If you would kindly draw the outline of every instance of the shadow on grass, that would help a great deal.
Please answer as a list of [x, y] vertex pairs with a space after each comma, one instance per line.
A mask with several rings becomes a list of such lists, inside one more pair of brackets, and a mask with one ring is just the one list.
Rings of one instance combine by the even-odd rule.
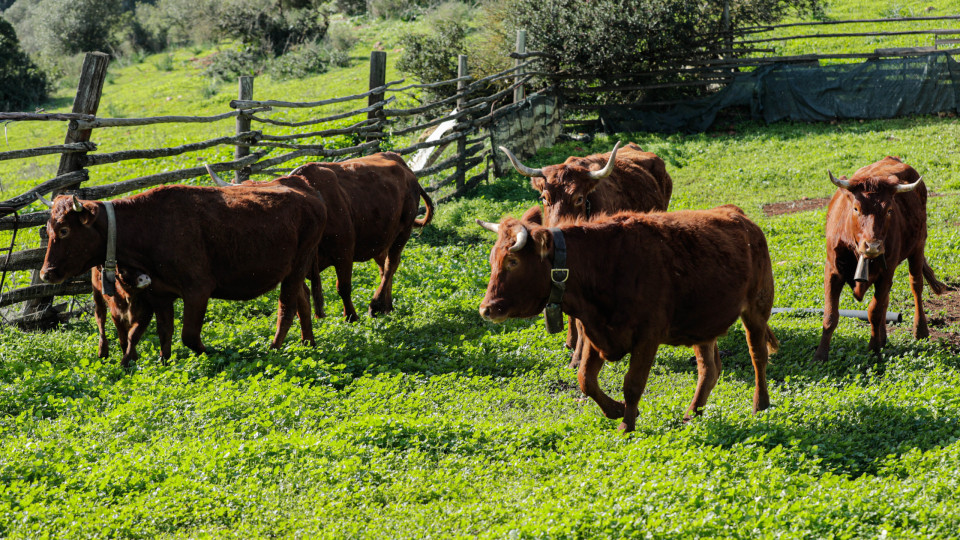
[[754, 444], [770, 449], [780, 446], [813, 459], [818, 459], [825, 472], [848, 475], [853, 478], [866, 474], [876, 474], [886, 460], [898, 457], [912, 450], [926, 451], [937, 447], [960, 436], [960, 421], [956, 418], [935, 415], [930, 409], [913, 406], [901, 406], [889, 404], [865, 404], [858, 407], [837, 409], [829, 414], [811, 414], [799, 422], [779, 423], [764, 420], [744, 423], [729, 422], [719, 416], [707, 419], [693, 438], [704, 444], [729, 447], [739, 443]]

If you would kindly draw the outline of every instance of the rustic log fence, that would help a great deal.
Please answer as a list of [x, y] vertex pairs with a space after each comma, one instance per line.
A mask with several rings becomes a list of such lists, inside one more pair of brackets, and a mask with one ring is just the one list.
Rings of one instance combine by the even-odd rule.
[[[211, 116], [164, 116], [133, 118], [101, 118], [97, 114], [109, 57], [100, 53], [87, 54], [72, 114], [0, 113], [0, 122], [68, 122], [65, 144], [0, 152], [0, 161], [61, 154], [57, 175], [0, 204], [0, 230], [10, 237], [9, 247], [0, 247], [0, 316], [5, 323], [25, 328], [48, 328], [86, 309], [86, 300], [67, 299], [58, 303], [54, 299], [91, 292], [88, 274], [58, 285], [40, 283], [38, 273], [45, 251], [44, 230], [40, 232], [39, 247], [16, 251], [18, 236], [22, 244], [24, 229], [44, 224], [50, 215], [48, 210], [20, 213], [40, 195], [75, 194], [84, 199], [107, 199], [160, 185], [208, 176], [204, 166], [180, 168], [101, 185], [89, 185], [91, 168], [134, 160], [163, 159], [225, 146], [234, 146], [233, 160], [208, 164], [217, 173], [235, 172], [237, 182], [253, 177], [282, 175], [293, 169], [291, 160], [333, 160], [354, 157], [388, 149], [408, 158], [417, 153], [434, 152], [416, 174], [438, 205], [461, 195], [489, 177], [490, 136], [486, 129], [495, 120], [523, 105], [524, 93], [515, 94], [533, 79], [520, 71], [531, 66], [532, 61], [520, 61], [506, 71], [478, 79], [469, 75], [467, 57], [460, 56], [458, 76], [453, 80], [401, 86], [404, 80], [386, 82], [386, 53], [377, 50], [371, 54], [369, 90], [358, 94], [306, 102], [254, 99], [254, 79], [246, 76], [239, 79], [238, 98], [229, 102], [230, 111]], [[235, 119], [235, 132], [182, 145], [98, 153], [94, 130], [139, 127], [159, 124], [212, 123]], [[315, 109], [332, 105], [347, 106], [359, 102], [360, 106], [299, 121], [289, 121], [266, 117], [264, 113], [286, 109]], [[444, 86], [457, 88], [452, 96], [413, 107], [397, 108], [398, 96]], [[438, 127], [448, 127], [440, 136], [398, 147], [397, 142]], [[499, 92], [490, 93], [489, 84], [509, 77], [513, 83]], [[23, 287], [24, 278], [13, 279], [11, 273], [33, 272], [32, 282]], [[329, 124], [353, 118], [357, 120], [346, 126]], [[550, 88], [531, 93], [540, 96]], [[441, 156], [443, 148], [455, 149]], [[285, 128], [284, 134], [270, 131]], [[329, 137], [341, 137], [331, 143]]]

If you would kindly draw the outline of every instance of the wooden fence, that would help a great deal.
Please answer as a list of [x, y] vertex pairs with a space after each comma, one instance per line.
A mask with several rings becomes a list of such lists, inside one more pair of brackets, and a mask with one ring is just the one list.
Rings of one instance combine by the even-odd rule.
[[[99, 52], [86, 55], [72, 114], [0, 113], [0, 122], [67, 122], [66, 141], [61, 145], [0, 152], [0, 161], [54, 154], [61, 154], [57, 175], [0, 204], [0, 231], [12, 231], [9, 248], [0, 247], [0, 315], [5, 323], [25, 328], [46, 328], [86, 310], [85, 301], [54, 303], [54, 297], [76, 295], [91, 292], [88, 274], [61, 284], [41, 284], [37, 272], [44, 258], [46, 239], [41, 228], [39, 247], [17, 251], [14, 247], [24, 228], [45, 224], [49, 210], [21, 214], [20, 210], [36, 200], [37, 195], [72, 193], [84, 199], [106, 199], [155, 186], [208, 175], [203, 166], [172, 170], [103, 185], [87, 185], [89, 168], [130, 160], [161, 159], [221, 146], [234, 146], [234, 160], [208, 164], [215, 172], [235, 171], [237, 182], [256, 175], [275, 176], [291, 171], [291, 160], [333, 160], [370, 154], [381, 149], [387, 137], [392, 141], [413, 137], [426, 129], [436, 129], [434, 137], [390, 150], [418, 163], [414, 170], [438, 205], [464, 193], [489, 177], [490, 125], [524, 105], [524, 89], [532, 77], [522, 72], [533, 62], [525, 60], [502, 72], [475, 80], [468, 73], [466, 56], [460, 56], [458, 78], [434, 83], [402, 85], [404, 81], [385, 81], [387, 53], [375, 51], [371, 54], [369, 90], [359, 94], [308, 102], [253, 99], [253, 78], [240, 77], [238, 99], [229, 102], [230, 111], [212, 116], [171, 116], [136, 118], [104, 118], [97, 115], [109, 57]], [[92, 134], [97, 130], [151, 125], [219, 122], [235, 118], [236, 130], [231, 134], [178, 146], [98, 153]], [[357, 103], [352, 110], [296, 122], [271, 119], [262, 113], [280, 109], [311, 109], [340, 103]], [[449, 97], [414, 107], [397, 108], [397, 96], [453, 84], [457, 91]], [[32, 283], [25, 287], [3, 289], [13, 272], [32, 272]], [[348, 135], [357, 143], [346, 146], [310, 143], [318, 138]], [[348, 127], [324, 128], [324, 124], [356, 118]], [[444, 147], [456, 148], [448, 158], [437, 159]], [[291, 134], [270, 133], [279, 127], [298, 130]], [[491, 85], [499, 82], [501, 90], [491, 93]], [[530, 97], [540, 96], [551, 89], [541, 89]]]

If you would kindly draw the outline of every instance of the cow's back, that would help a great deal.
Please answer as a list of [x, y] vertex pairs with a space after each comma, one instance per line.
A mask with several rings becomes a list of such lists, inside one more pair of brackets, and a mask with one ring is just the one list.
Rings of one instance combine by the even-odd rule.
[[[646, 212], [667, 210], [672, 193], [673, 184], [672, 179], [666, 170], [664, 161], [654, 153], [644, 151], [634, 143], [629, 143], [617, 152], [616, 167], [611, 175], [601, 181], [594, 192], [594, 198], [597, 202], [595, 211], [610, 213], [622, 211], [631, 211]], [[583, 158], [590, 160], [589, 168], [593, 170], [602, 169], [609, 157], [609, 153]]]
[[199, 282], [212, 284], [214, 297], [228, 299], [250, 299], [271, 290], [292, 268], [315, 251], [326, 220], [326, 212], [322, 199], [313, 192], [278, 186], [251, 186], [241, 189], [186, 186], [164, 186], [133, 197], [116, 201], [118, 232], [124, 245], [130, 246], [136, 253], [117, 253], [121, 257], [136, 257], [136, 267], [148, 269], [158, 291], [179, 294]]
[[588, 242], [601, 247], [594, 266], [601, 276], [597, 281], [613, 284], [601, 291], [615, 316], [630, 319], [629, 327], [652, 332], [660, 342], [675, 345], [702, 343], [724, 333], [736, 321], [749, 298], [768, 296], [772, 304], [773, 286], [772, 270], [766, 240], [762, 231], [735, 206], [728, 205], [705, 211], [686, 211], [647, 214], [623, 213], [602, 219], [594, 225], [600, 234]]
[[320, 162], [305, 164], [293, 172], [304, 175], [336, 210], [331, 210], [330, 226], [337, 227], [333, 222], [348, 214], [355, 240], [354, 260], [361, 261], [372, 258], [383, 250], [403, 230], [409, 230], [415, 220], [419, 206], [420, 188], [416, 177], [399, 155], [389, 152], [338, 162]]

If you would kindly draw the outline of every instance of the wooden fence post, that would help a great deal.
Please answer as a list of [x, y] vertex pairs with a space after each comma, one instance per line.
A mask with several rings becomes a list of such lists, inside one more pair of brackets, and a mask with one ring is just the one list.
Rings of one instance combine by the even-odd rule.
[[[370, 62], [369, 85], [369, 91], [382, 86], [386, 84], [386, 71], [387, 53], [384, 51], [371, 51]], [[385, 93], [375, 93], [368, 96], [368, 107], [381, 102], [385, 99]], [[381, 120], [385, 118], [382, 107], [368, 112], [368, 119], [379, 119]], [[371, 134], [367, 136], [367, 141], [379, 141], [379, 135]], [[366, 153], [373, 153], [371, 150]]]
[[[85, 55], [72, 112], [75, 113], [96, 115], [101, 97], [110, 56], [100, 52], [92, 52]], [[34, 323], [22, 326], [31, 329], [51, 329], [56, 327], [59, 322], [57, 314], [52, 307], [53, 297], [46, 297], [25, 302], [22, 314], [27, 315], [39, 312], [43, 313], [42, 317]], [[87, 152], [63, 153], [58, 168], [57, 176], [80, 170], [83, 166], [82, 158]], [[64, 143], [89, 142], [92, 129], [68, 129]], [[40, 284], [39, 270], [34, 270], [31, 284]], [[56, 191], [74, 190], [80, 188], [79, 184], [73, 184]], [[45, 231], [42, 230], [40, 239], [41, 247], [46, 244]]]
[[[253, 100], [253, 95], [254, 77], [250, 76], [239, 76], [238, 100]], [[251, 120], [249, 114], [242, 110], [237, 114], [236, 125], [236, 133], [238, 136], [242, 133], [250, 131], [251, 127]], [[246, 166], [236, 171], [235, 182], [238, 184], [250, 178], [250, 167]], [[235, 159], [238, 160], [250, 154], [250, 147], [238, 145], [235, 149]]]
[[[517, 30], [516, 45], [516, 52], [520, 54], [526, 53], [526, 30]], [[513, 102], [516, 103], [522, 101], [525, 97], [525, 90], [522, 84], [514, 88]], [[523, 70], [519, 70], [515, 77], [515, 84], [518, 84], [523, 78]], [[515, 67], [526, 61], [525, 59], [517, 58], [514, 63]]]
[[[457, 93], [458, 91], [457, 108], [458, 112], [465, 110], [467, 81], [463, 79], [468, 75], [467, 55], [458, 55], [458, 72]], [[457, 157], [458, 155], [456, 174], [456, 189], [458, 192], [462, 190], [464, 185], [466, 173], [466, 135], [462, 133], [457, 140]], [[462, 125], [466, 125], [468, 120], [465, 117], [465, 122], [461, 122]], [[459, 127], [455, 129], [463, 129]]]

